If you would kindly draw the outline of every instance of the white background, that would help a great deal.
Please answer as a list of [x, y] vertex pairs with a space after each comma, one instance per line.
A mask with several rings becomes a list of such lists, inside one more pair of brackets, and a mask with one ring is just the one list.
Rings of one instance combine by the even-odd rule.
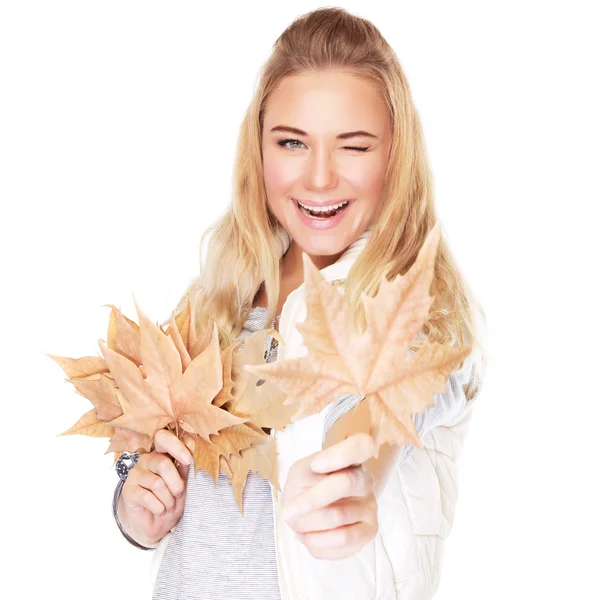
[[[154, 320], [166, 318], [197, 269], [200, 234], [229, 203], [235, 141], [260, 68], [277, 36], [297, 16], [320, 5], [309, 1], [240, 3], [75, 1], [31, 2], [13, 0], [0, 4], [0, 168], [2, 291], [2, 522], [3, 551], [0, 596], [7, 598], [149, 598], [148, 569], [152, 553], [136, 549], [121, 537], [110, 512], [116, 478], [106, 440], [79, 436], [56, 437], [91, 407], [43, 352], [66, 356], [100, 355], [97, 340], [106, 336], [109, 302], [136, 319], [131, 294]], [[422, 120], [435, 179], [438, 210], [457, 260], [488, 313], [491, 363], [460, 461], [459, 499], [436, 599], [600, 598], [597, 574], [599, 526], [598, 465], [598, 298], [593, 292], [598, 280], [599, 118], [597, 18], [593, 15], [594, 2], [370, 2], [343, 2], [342, 6], [373, 21], [399, 55]]]

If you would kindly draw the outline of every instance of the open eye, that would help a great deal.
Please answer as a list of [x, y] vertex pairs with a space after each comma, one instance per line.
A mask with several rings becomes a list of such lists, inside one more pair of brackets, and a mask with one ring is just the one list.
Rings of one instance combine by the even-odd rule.
[[300, 144], [304, 145], [300, 140], [296, 139], [284, 139], [286, 140], [282, 140], [278, 141], [278, 145], [279, 145], [286, 148], [287, 149], [291, 150], [295, 149], [295, 148], [285, 145], [291, 142], [297, 142]]

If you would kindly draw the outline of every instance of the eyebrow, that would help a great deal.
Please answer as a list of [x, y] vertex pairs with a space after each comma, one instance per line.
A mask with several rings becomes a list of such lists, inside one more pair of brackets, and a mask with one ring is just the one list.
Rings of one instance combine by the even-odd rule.
[[[345, 140], [354, 137], [367, 137], [375, 139], [379, 139], [377, 136], [369, 132], [362, 130], [355, 131], [338, 134], [335, 139]], [[300, 136], [309, 137], [308, 133], [300, 129], [284, 125], [280, 125], [272, 128], [270, 131], [272, 133], [277, 131], [291, 133]]]

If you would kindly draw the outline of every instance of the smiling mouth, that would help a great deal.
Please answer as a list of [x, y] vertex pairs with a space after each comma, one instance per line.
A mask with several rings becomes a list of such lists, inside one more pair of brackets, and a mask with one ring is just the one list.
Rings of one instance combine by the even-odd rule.
[[301, 212], [306, 216], [317, 219], [324, 220], [335, 216], [346, 209], [352, 202], [352, 200], [345, 201], [338, 207], [329, 211], [318, 210], [314, 210], [306, 208], [297, 200], [293, 197], [292, 199], [296, 204]]

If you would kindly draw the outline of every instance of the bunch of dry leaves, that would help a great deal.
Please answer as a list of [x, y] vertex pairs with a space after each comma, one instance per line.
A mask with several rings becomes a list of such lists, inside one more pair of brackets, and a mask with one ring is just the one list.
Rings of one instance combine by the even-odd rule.
[[134, 301], [139, 319], [139, 326], [111, 305], [107, 342], [98, 340], [103, 357], [87, 356], [78, 359], [47, 355], [59, 364], [78, 393], [90, 400], [94, 408], [87, 412], [70, 428], [60, 435], [80, 434], [111, 439], [106, 453], [115, 452], [115, 461], [122, 452], [152, 452], [156, 430], [166, 428], [183, 441], [193, 454], [195, 468], [207, 472], [216, 483], [219, 472], [229, 477], [240, 510], [243, 514], [242, 498], [248, 472], [254, 471], [280, 489], [277, 474], [275, 440], [263, 429], [282, 428], [291, 421], [293, 407], [283, 405], [286, 396], [267, 382], [257, 385], [259, 378], [245, 371], [245, 365], [264, 364], [265, 336], [270, 335], [282, 341], [276, 329], [262, 329], [220, 351], [217, 326], [212, 322], [201, 337], [197, 337], [193, 307], [188, 296], [185, 308], [176, 318], [172, 313], [169, 327], [165, 331], [149, 319]]
[[155, 432], [163, 427], [173, 432], [193, 452], [195, 467], [208, 473], [216, 483], [219, 472], [229, 477], [242, 515], [242, 498], [248, 472], [254, 471], [280, 489], [277, 473], [275, 438], [264, 429], [278, 429], [321, 410], [340, 395], [359, 393], [362, 399], [354, 410], [355, 417], [367, 422], [378, 453], [381, 444], [422, 446], [411, 416], [434, 404], [433, 395], [444, 391], [450, 371], [470, 353], [470, 347], [451, 347], [428, 341], [414, 345], [417, 334], [427, 320], [433, 299], [429, 294], [441, 232], [439, 223], [430, 231], [412, 268], [404, 275], [389, 281], [383, 276], [377, 295], [371, 298], [363, 294], [366, 323], [365, 332], [357, 335], [343, 294], [323, 277], [306, 253], [302, 252], [307, 315], [305, 321], [297, 325], [307, 349], [306, 356], [265, 363], [265, 336], [270, 335], [285, 344], [276, 329], [262, 329], [220, 351], [217, 327], [212, 321], [204, 333], [197, 338], [193, 307], [188, 296], [184, 312], [172, 317], [166, 331], [149, 320], [136, 304], [139, 326], [111, 305], [107, 342], [98, 340], [103, 357], [88, 356], [77, 359], [48, 355], [60, 365], [79, 394], [90, 400], [94, 408], [82, 416], [75, 425], [60, 435], [76, 433], [110, 438], [109, 453], [152, 451]]

